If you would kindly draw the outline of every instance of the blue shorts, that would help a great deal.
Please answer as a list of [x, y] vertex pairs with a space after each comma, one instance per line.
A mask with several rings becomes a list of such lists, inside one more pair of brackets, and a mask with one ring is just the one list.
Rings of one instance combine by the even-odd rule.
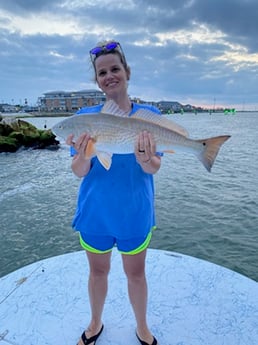
[[134, 255], [139, 253], [147, 248], [150, 242], [152, 235], [152, 230], [150, 233], [145, 237], [139, 237], [128, 240], [122, 240], [109, 236], [97, 236], [87, 235], [80, 233], [80, 243], [82, 248], [92, 253], [101, 254], [107, 253], [111, 251], [115, 245], [119, 252], [123, 254]]

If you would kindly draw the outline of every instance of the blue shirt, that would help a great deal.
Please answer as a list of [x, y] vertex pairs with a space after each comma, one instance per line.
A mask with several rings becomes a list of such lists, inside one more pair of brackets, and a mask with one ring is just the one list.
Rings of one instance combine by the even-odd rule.
[[[112, 158], [112, 165], [108, 171], [101, 165], [96, 157], [92, 158], [90, 171], [83, 179], [79, 190], [77, 207], [72, 225], [74, 229], [82, 233], [103, 236], [111, 236], [123, 240], [131, 239], [137, 237], [145, 237], [155, 225], [154, 196], [154, 188], [153, 177], [151, 174], [145, 173], [137, 162], [134, 154], [114, 154]], [[160, 115], [159, 110], [152, 106], [133, 103], [133, 108], [130, 116], [140, 108], [146, 108]], [[102, 105], [83, 108], [77, 114], [100, 112]], [[71, 156], [76, 152], [71, 147]]]

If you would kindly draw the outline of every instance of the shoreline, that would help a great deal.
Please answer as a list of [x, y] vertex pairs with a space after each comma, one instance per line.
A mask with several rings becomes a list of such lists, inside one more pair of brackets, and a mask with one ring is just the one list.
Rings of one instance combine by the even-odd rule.
[[48, 113], [42, 112], [40, 113], [1, 113], [0, 116], [2, 116], [4, 118], [11, 118], [9, 117], [16, 118], [25, 118], [38, 117], [36, 118], [45, 117], [68, 117], [73, 115], [75, 113], [66, 113], [68, 112], [62, 113]]

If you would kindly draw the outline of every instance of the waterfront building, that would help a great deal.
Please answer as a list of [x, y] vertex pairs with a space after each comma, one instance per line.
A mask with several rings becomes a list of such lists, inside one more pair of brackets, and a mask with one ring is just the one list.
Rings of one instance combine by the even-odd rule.
[[104, 102], [106, 98], [104, 93], [98, 90], [90, 89], [89, 90], [73, 91], [70, 92], [66, 91], [54, 91], [43, 93], [44, 97], [39, 97], [38, 101], [39, 107], [41, 111], [54, 112], [74, 112], [83, 107], [95, 105]]
[[160, 109], [162, 113], [173, 113], [180, 112], [182, 108], [182, 106], [179, 102], [171, 101], [161, 101], [157, 103], [158, 108]]
[[17, 106], [6, 103], [0, 103], [0, 112], [11, 113], [13, 113], [17, 111], [16, 107]]

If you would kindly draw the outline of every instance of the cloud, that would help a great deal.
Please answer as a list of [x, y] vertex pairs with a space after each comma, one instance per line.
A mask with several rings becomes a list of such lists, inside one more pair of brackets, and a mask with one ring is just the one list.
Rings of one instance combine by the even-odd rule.
[[153, 0], [126, 0], [119, 2], [112, 0], [60, 0], [56, 1], [0, 0], [0, 55], [1, 77], [4, 88], [0, 94], [0, 102], [28, 98], [33, 104], [45, 92], [53, 90], [77, 90], [97, 87], [92, 81], [93, 72], [89, 62], [88, 52], [98, 41], [113, 37], [121, 42], [132, 70], [132, 76], [129, 87], [130, 94], [148, 100], [175, 100], [185, 103], [191, 102], [197, 105], [213, 103], [215, 97], [218, 104], [242, 104], [244, 99], [246, 104], [257, 104], [258, 51], [256, 34], [258, 11], [258, 3], [254, 0], [219, 0], [215, 1], [199, 0], [162, 0], [158, 2]]

